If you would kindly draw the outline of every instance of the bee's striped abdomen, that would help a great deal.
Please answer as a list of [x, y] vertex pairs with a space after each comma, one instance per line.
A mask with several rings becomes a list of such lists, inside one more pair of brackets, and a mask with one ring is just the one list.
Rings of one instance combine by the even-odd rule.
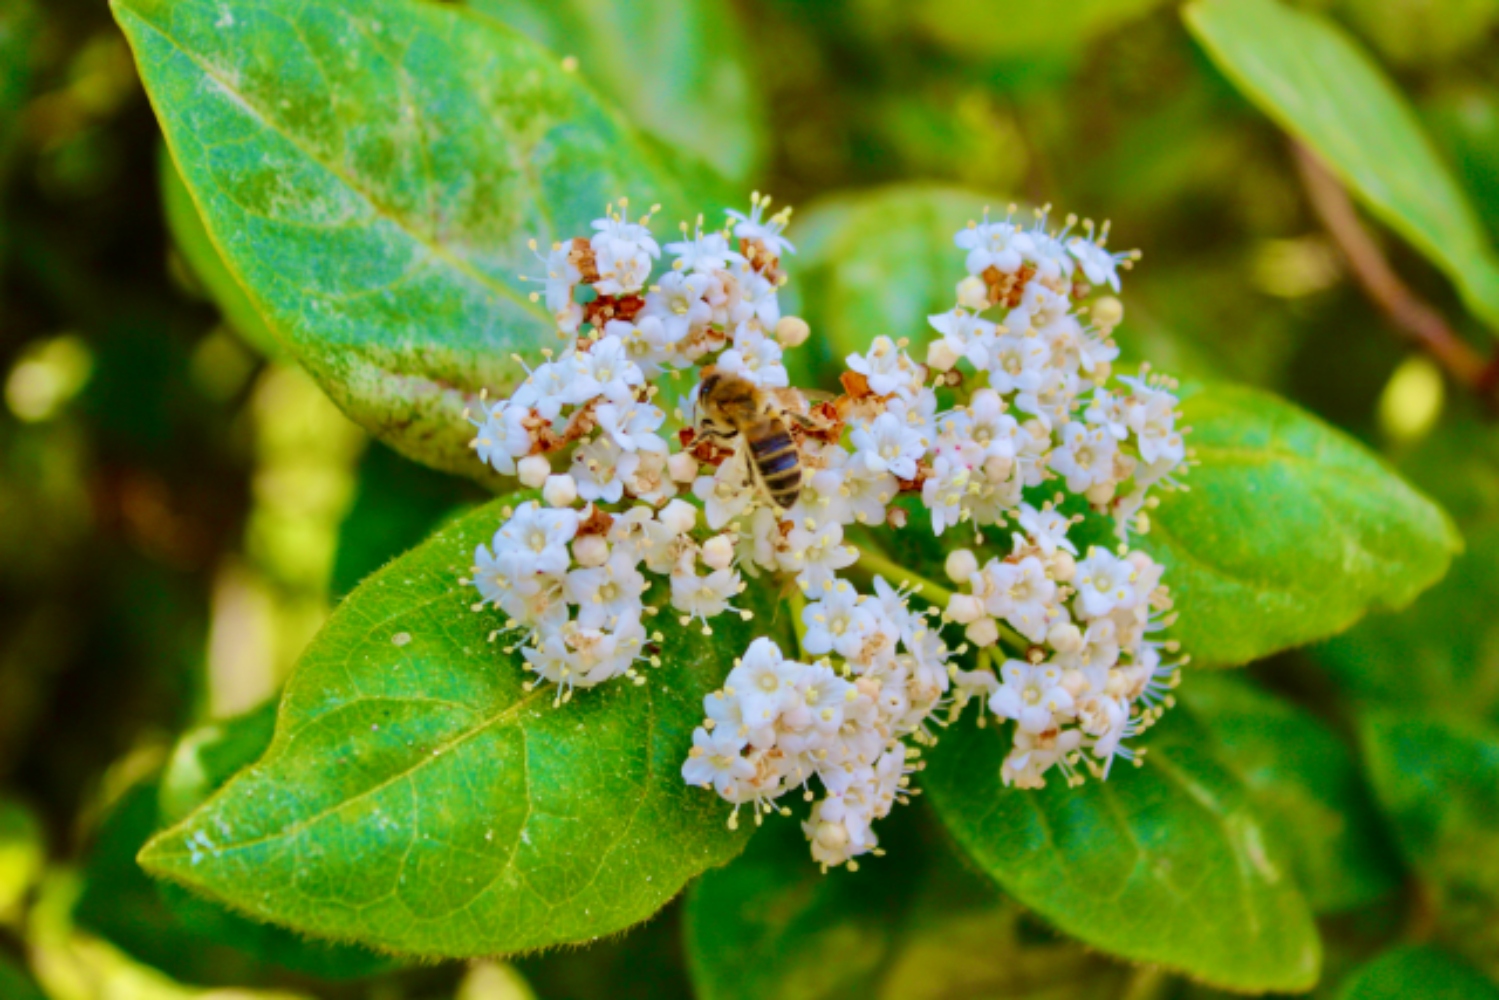
[[802, 481], [798, 449], [782, 421], [777, 418], [767, 417], [759, 421], [746, 432], [745, 437], [749, 445], [751, 457], [768, 494], [777, 507], [785, 509], [793, 505], [799, 497]]

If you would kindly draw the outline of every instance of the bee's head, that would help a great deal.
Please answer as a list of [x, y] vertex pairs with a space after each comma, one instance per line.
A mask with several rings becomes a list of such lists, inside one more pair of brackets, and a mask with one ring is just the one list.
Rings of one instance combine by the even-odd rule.
[[713, 364], [703, 368], [701, 372], [699, 391], [699, 398], [711, 398], [723, 381], [723, 376]]

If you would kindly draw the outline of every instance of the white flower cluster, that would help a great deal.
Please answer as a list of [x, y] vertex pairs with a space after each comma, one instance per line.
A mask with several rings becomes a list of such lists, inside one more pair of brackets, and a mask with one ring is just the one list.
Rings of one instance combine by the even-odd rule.
[[[996, 716], [1016, 721], [1015, 751], [1005, 763], [1005, 781], [1035, 787], [1054, 763], [1073, 781], [1083, 756], [1101, 776], [1126, 739], [1152, 722], [1176, 668], [1161, 659], [1175, 647], [1146, 637], [1170, 622], [1160, 567], [1123, 547], [1130, 529], [1146, 530], [1150, 488], [1173, 482], [1186, 457], [1170, 381], [1146, 375], [1110, 380], [1121, 307], [1113, 297], [1088, 301], [1096, 285], [1118, 290], [1118, 270], [1133, 258], [1104, 250], [1106, 233], [1077, 235], [987, 218], [956, 236], [969, 265], [953, 310], [930, 318], [939, 338], [919, 365], [901, 340], [878, 336], [866, 353], [849, 356], [837, 399], [815, 404], [790, 385], [781, 354], [808, 338], [808, 324], [779, 310], [789, 211], [766, 218], [769, 200], [756, 195], [749, 214], [732, 213], [724, 230], [684, 229], [669, 268], [651, 283], [661, 252], [646, 217], [631, 223], [623, 200], [594, 225], [593, 238], [555, 244], [545, 257], [544, 297], [562, 341], [509, 398], [486, 406], [473, 444], [481, 460], [542, 494], [508, 512], [491, 545], [478, 548], [473, 582], [484, 606], [498, 606], [530, 671], [556, 687], [558, 701], [622, 674], [641, 684], [663, 638], [645, 624], [668, 605], [682, 624], [749, 612], [733, 606], [749, 576], [786, 575], [798, 584], [800, 656], [788, 658], [770, 638], [757, 638], [707, 703], [682, 775], [761, 817], [780, 796], [817, 778], [823, 792], [805, 826], [815, 859], [835, 866], [876, 848], [872, 826], [903, 794], [934, 713], [984, 695]], [[912, 609], [912, 592], [885, 582], [903, 570], [845, 538], [845, 529], [904, 528], [912, 505], [924, 506], [938, 535], [965, 524], [980, 545], [986, 528], [1017, 527], [984, 567], [969, 549], [953, 553], [948, 573], [972, 591], [948, 595], [945, 608]], [[799, 486], [773, 500], [746, 424], [734, 438], [707, 434], [697, 378], [670, 414], [657, 403], [663, 379], [709, 366], [741, 385], [794, 443]], [[1095, 548], [1080, 563], [1070, 531], [1085, 510], [1113, 518], [1121, 553]], [[940, 633], [947, 621], [965, 626], [980, 669], [962, 671]], [[851, 570], [872, 581], [862, 595], [845, 576]], [[1070, 495], [1031, 505], [1061, 483]], [[924, 600], [940, 602], [942, 588], [929, 583]], [[987, 667], [1003, 651], [999, 677]]]

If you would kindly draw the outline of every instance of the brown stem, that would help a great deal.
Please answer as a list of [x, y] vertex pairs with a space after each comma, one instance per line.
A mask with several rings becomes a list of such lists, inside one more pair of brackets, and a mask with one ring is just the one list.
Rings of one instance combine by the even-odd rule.
[[1489, 362], [1456, 334], [1443, 316], [1402, 282], [1358, 217], [1351, 198], [1319, 159], [1300, 143], [1292, 143], [1295, 162], [1310, 203], [1347, 260], [1356, 280], [1399, 332], [1434, 358], [1453, 379], [1484, 399], [1490, 399], [1499, 385], [1499, 356]]

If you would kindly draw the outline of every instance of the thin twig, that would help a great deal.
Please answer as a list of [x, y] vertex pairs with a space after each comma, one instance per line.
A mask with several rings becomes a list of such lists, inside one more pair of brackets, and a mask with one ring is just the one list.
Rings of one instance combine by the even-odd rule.
[[1361, 222], [1350, 197], [1324, 164], [1301, 143], [1292, 143], [1295, 161], [1310, 203], [1347, 260], [1358, 283], [1400, 333], [1432, 356], [1447, 372], [1452, 379], [1487, 400], [1499, 386], [1499, 357], [1489, 362], [1455, 333], [1444, 317], [1403, 282]]

